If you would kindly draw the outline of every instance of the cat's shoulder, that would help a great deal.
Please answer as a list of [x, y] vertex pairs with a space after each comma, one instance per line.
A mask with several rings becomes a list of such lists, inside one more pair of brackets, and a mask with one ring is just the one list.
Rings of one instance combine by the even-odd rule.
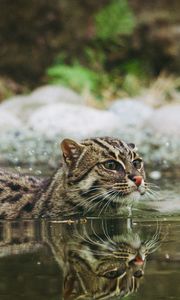
[[20, 190], [22, 186], [23, 187], [30, 188], [35, 188], [40, 185], [43, 180], [43, 179], [37, 177], [24, 174], [21, 174], [13, 172], [8, 171], [1, 168], [0, 169], [0, 186], [5, 186], [12, 190]]

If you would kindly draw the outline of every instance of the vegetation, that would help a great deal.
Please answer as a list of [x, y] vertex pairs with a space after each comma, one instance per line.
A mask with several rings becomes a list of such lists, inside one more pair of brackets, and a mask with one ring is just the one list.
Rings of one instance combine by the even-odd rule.
[[157, 2], [138, 0], [103, 0], [97, 1], [83, 0], [68, 0], [40, 1], [32, 0], [28, 4], [20, 0], [14, 2], [7, 0], [2, 2], [0, 14], [1, 18], [1, 43], [0, 54], [1, 58], [0, 65], [0, 100], [12, 94], [30, 90], [40, 85], [49, 83], [66, 85], [79, 92], [89, 94], [101, 103], [103, 99], [113, 99], [117, 97], [135, 96], [140, 93], [144, 87], [148, 87], [161, 74], [166, 70], [166, 74], [174, 74], [174, 79], [179, 73], [179, 18], [179, 0], [174, 0], [173, 3], [161, 0]]
[[50, 77], [50, 82], [56, 84], [61, 84], [66, 86], [70, 86], [74, 89], [81, 92], [84, 90], [88, 90], [92, 92], [95, 92], [98, 88], [98, 84], [99, 78], [97, 74], [93, 71], [81, 65], [77, 62], [71, 65], [67, 65], [63, 63], [54, 65], [53, 67], [49, 68], [47, 72]]
[[119, 96], [124, 96], [128, 95], [133, 96], [139, 93], [142, 83], [143, 85], [148, 81], [148, 77], [145, 74], [145, 64], [139, 59], [132, 59], [128, 57], [119, 57], [118, 50], [120, 54], [124, 45], [125, 47], [131, 36], [136, 25], [135, 17], [126, 0], [116, 0], [111, 2], [104, 7], [94, 16], [95, 32], [93, 40], [84, 48], [78, 61], [61, 55], [56, 61], [52, 67], [48, 68], [47, 73], [49, 77], [49, 83], [60, 84], [69, 86], [79, 92], [87, 91], [98, 99], [111, 98]]
[[8, 98], [14, 95], [15, 94], [25, 93], [27, 92], [27, 88], [25, 86], [21, 85], [9, 78], [4, 77], [0, 77], [0, 102], [7, 98]]
[[133, 31], [135, 24], [135, 19], [133, 14], [128, 5], [127, 1], [125, 0], [113, 0], [112, 2], [103, 8], [100, 12], [96, 14], [95, 19], [96, 33], [97, 37], [98, 37], [105, 40], [108, 39], [116, 39], [116, 37], [120, 35], [131, 34]]

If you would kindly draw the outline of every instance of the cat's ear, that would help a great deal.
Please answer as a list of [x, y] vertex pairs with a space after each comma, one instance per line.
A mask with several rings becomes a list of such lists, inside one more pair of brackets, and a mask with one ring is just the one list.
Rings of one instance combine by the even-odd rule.
[[137, 148], [135, 144], [133, 143], [128, 143], [129, 148], [133, 149], [131, 150], [137, 151]]
[[61, 143], [61, 147], [63, 154], [64, 159], [67, 165], [69, 166], [73, 164], [78, 159], [82, 152], [84, 148], [82, 145], [73, 140], [69, 139], [64, 139]]

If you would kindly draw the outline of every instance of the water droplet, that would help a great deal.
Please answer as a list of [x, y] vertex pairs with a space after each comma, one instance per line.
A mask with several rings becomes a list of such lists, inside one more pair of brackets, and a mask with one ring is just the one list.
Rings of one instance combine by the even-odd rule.
[[149, 175], [150, 178], [156, 180], [160, 179], [162, 175], [160, 171], [152, 171]]
[[41, 175], [42, 173], [42, 171], [41, 170], [37, 170], [35, 173], [37, 174], [35, 175]]

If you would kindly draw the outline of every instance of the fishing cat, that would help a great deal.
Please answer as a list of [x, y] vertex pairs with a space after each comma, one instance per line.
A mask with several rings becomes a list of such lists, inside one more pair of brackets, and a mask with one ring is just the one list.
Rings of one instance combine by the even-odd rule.
[[143, 196], [148, 189], [145, 179], [145, 173], [142, 158], [138, 155], [134, 144], [128, 144], [121, 140], [108, 137], [85, 139], [79, 143], [73, 140], [65, 139], [62, 141], [61, 146], [63, 157], [62, 165], [50, 179], [41, 179], [30, 176], [26, 176], [8, 173], [0, 169], [0, 218], [12, 219], [21, 217], [26, 218], [48, 217], [55, 218], [59, 216], [68, 216], [80, 213], [86, 215], [89, 213], [99, 212], [99, 214], [109, 211], [116, 213], [119, 211], [124, 203], [130, 204]]

